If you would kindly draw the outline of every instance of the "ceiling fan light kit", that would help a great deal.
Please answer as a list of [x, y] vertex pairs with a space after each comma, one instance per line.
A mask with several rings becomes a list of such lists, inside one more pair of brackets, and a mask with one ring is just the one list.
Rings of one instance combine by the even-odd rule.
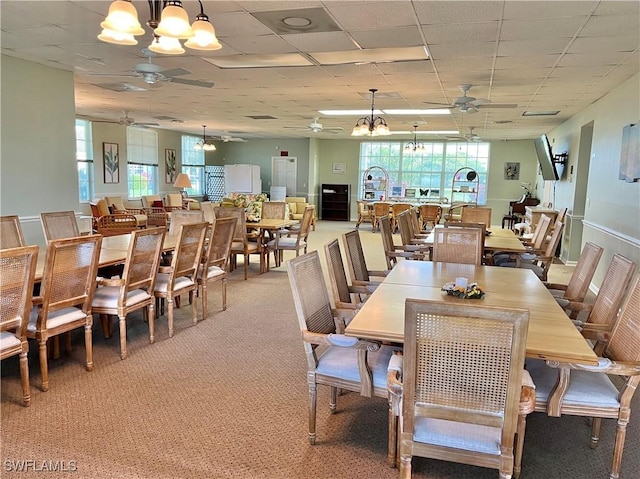
[[403, 150], [406, 153], [424, 152], [425, 150], [423, 143], [417, 141], [416, 133], [418, 125], [416, 124], [414, 127], [413, 136], [413, 140], [405, 145]]
[[384, 119], [380, 116], [374, 116], [375, 106], [375, 94], [378, 90], [374, 88], [368, 90], [372, 93], [371, 115], [369, 116], [358, 119], [352, 131], [351, 136], [383, 136], [390, 135], [391, 133]]
[[[188, 16], [180, 0], [149, 1], [150, 15], [147, 25], [153, 28], [154, 38], [149, 48], [153, 52], [172, 55], [185, 53], [179, 40], [187, 40], [184, 46], [199, 50], [217, 50], [222, 47], [215, 34], [215, 30], [204, 12], [202, 1], [198, 0], [200, 5], [201, 13], [197, 15], [193, 25], [189, 24]], [[134, 45], [138, 42], [133, 36], [142, 35], [146, 32], [139, 23], [136, 9], [130, 0], [116, 0], [110, 5], [108, 15], [101, 24], [103, 31], [97, 36], [101, 41], [121, 45]]]
[[197, 142], [194, 146], [194, 150], [214, 151], [216, 150], [216, 146], [206, 138], [206, 125], [202, 125], [203, 127], [203, 136], [201, 141]]

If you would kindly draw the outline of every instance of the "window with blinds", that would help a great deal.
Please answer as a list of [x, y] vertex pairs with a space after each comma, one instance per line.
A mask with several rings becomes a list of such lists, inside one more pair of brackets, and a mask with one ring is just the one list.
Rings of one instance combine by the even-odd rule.
[[79, 194], [79, 202], [89, 202], [94, 195], [94, 169], [91, 122], [87, 120], [77, 119], [75, 121], [76, 147], [76, 154]]
[[132, 127], [127, 127], [127, 166], [128, 198], [139, 198], [146, 195], [156, 194], [158, 190], [158, 157], [157, 134], [156, 130]]

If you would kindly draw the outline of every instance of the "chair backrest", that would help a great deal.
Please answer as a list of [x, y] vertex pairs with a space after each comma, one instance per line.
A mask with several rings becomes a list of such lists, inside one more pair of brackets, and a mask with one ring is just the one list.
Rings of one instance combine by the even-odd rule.
[[380, 229], [387, 268], [387, 269], [391, 270], [397, 262], [397, 257], [389, 253], [394, 253], [396, 250], [391, 229], [390, 219], [388, 215], [383, 215], [379, 220]]
[[160, 195], [145, 195], [141, 197], [142, 206], [145, 208], [149, 208], [154, 207], [154, 202], [161, 202], [162, 204], [162, 199]]
[[338, 240], [337, 238], [324, 245], [325, 257], [327, 263], [331, 287], [334, 294], [335, 306], [339, 308], [350, 308], [354, 307], [356, 303], [350, 291]]
[[103, 216], [111, 213], [109, 209], [109, 206], [106, 199], [102, 198], [96, 201], [95, 205], [96, 207], [97, 217]]
[[481, 207], [465, 206], [461, 212], [461, 222], [466, 223], [480, 223], [484, 224], [486, 229], [491, 229], [491, 208]]
[[588, 241], [584, 246], [573, 273], [568, 283], [563, 296], [567, 300], [572, 301], [583, 302], [599, 262], [604, 250], [603, 248]]
[[28, 246], [14, 247], [7, 249], [0, 249], [0, 298], [0, 331], [15, 330], [16, 337], [26, 338], [26, 328], [32, 306], [31, 302], [38, 251], [38, 246]]
[[204, 244], [205, 236], [210, 225], [206, 222], [202, 221], [197, 223], [182, 224], [178, 231], [179, 239], [175, 249], [172, 261], [172, 266], [169, 281], [172, 289], [177, 278], [186, 277], [195, 282], [198, 268], [202, 260], [202, 253]]
[[262, 203], [262, 207], [261, 218], [266, 219], [285, 219], [286, 207], [286, 202], [282, 201], [281, 202], [271, 201], [266, 201]]
[[40, 291], [40, 295], [43, 299], [41, 318], [45, 318], [52, 312], [72, 306], [78, 307], [85, 313], [89, 314], [96, 283], [98, 262], [102, 241], [102, 235], [89, 235], [48, 241], [45, 262]]
[[[605, 351], [605, 355], [611, 359], [617, 361], [632, 363], [636, 363], [640, 362], [640, 314], [637, 313], [640, 311], [640, 275], [636, 275], [631, 285], [615, 326], [607, 343]], [[637, 375], [635, 378], [636, 384], [640, 379]]]
[[181, 208], [183, 206], [182, 195], [179, 193], [167, 193], [165, 197], [165, 202], [166, 206], [179, 207]]
[[138, 229], [138, 224], [134, 215], [128, 214], [115, 214], [111, 215], [105, 215], [100, 217], [96, 222], [96, 232], [104, 236], [111, 236], [130, 233]]
[[301, 218], [300, 228], [291, 234], [296, 235], [296, 245], [299, 245], [302, 241], [306, 242], [311, 229], [311, 225], [315, 212], [315, 205], [307, 205], [305, 208], [302, 219]]
[[229, 217], [227, 218], [219, 218], [215, 220], [211, 227], [212, 229], [209, 241], [206, 250], [204, 263], [208, 266], [217, 266], [226, 271], [236, 226], [237, 218]]
[[221, 218], [227, 218], [231, 217], [236, 219], [236, 223], [233, 240], [235, 242], [240, 242], [247, 245], [248, 240], [244, 208], [238, 207], [224, 207], [220, 206], [214, 208], [215, 210], [216, 219]]
[[421, 232], [421, 228], [420, 226], [418, 209], [412, 207], [409, 211], [410, 226], [411, 228], [412, 234], [415, 236]]
[[372, 211], [369, 207], [369, 202], [362, 200], [358, 200], [357, 203], [358, 210], [358, 214], [362, 217], [370, 217], [372, 212]]
[[373, 205], [373, 210], [374, 216], [378, 218], [382, 216], [389, 215], [390, 211], [391, 203], [385, 202], [375, 202]]
[[414, 239], [413, 229], [411, 225], [411, 220], [409, 216], [409, 210], [406, 210], [396, 216], [395, 218], [401, 238], [402, 243], [405, 247], [411, 244], [411, 240]]
[[438, 205], [422, 204], [419, 208], [419, 213], [421, 218], [422, 224], [422, 229], [425, 229], [429, 224], [433, 227], [438, 224], [441, 218], [442, 214], [442, 208]]
[[408, 203], [393, 203], [391, 206], [391, 212], [393, 216], [395, 216], [399, 214], [412, 208], [412, 205]]
[[[403, 367], [402, 446], [412, 441], [416, 423], [423, 420], [426, 427], [440, 427], [444, 436], [447, 430], [459, 431], [454, 422], [501, 428], [501, 443], [496, 447], [506, 455], [501, 460], [513, 460], [514, 437], [517, 425], [529, 316], [529, 312], [524, 310], [485, 307], [477, 305], [456, 304], [451, 302], [407, 299], [405, 306]], [[460, 452], [464, 445], [457, 443], [449, 446], [421, 443], [419, 455], [463, 462], [484, 454], [477, 451]], [[440, 456], [431, 456], [439, 450]]]
[[532, 246], [533, 250], [541, 250], [546, 240], [547, 232], [549, 228], [551, 222], [551, 218], [549, 216], [542, 214], [537, 224], [533, 234], [532, 241]]
[[442, 228], [435, 228], [433, 231], [433, 247], [432, 260], [438, 262], [470, 264], [481, 265], [484, 251], [484, 228], [472, 227], [462, 227], [446, 225]]
[[117, 211], [122, 211], [126, 209], [122, 196], [105, 196], [104, 200], [106, 201], [108, 207], [112, 207], [114, 213]]
[[214, 223], [216, 218], [215, 213], [215, 208], [213, 203], [207, 201], [200, 203], [200, 208], [202, 211], [204, 216], [204, 220], [212, 224]]
[[118, 304], [122, 305], [126, 304], [127, 292], [138, 289], [143, 289], [152, 295], [159, 266], [166, 228], [160, 227], [141, 229], [132, 232], [124, 268], [122, 275], [123, 283], [118, 300]]
[[569, 208], [565, 208], [561, 210], [560, 211], [556, 217], [556, 221], [561, 221], [559, 222], [565, 223], [564, 219], [566, 216], [568, 209]]
[[202, 210], [176, 210], [171, 213], [171, 218], [169, 228], [169, 235], [176, 235], [180, 226], [184, 224], [188, 224], [197, 223], [204, 221], [204, 215]]
[[0, 216], [0, 249], [14, 248], [22, 246], [25, 246], [24, 238], [20, 223], [19, 217], [16, 215], [9, 215], [5, 216]]
[[619, 254], [615, 254], [612, 259], [601, 285], [587, 320], [588, 323], [606, 325], [612, 327], [616, 318], [618, 311], [631, 278], [636, 268], [636, 264], [627, 258]]
[[557, 249], [561, 236], [563, 229], [563, 223], [559, 221], [556, 221], [554, 227], [551, 237], [545, 249], [544, 256], [548, 258], [553, 258]]
[[80, 235], [75, 213], [72, 211], [61, 211], [59, 212], [54, 212], [42, 213], [40, 214], [45, 240], [48, 241], [59, 239], [76, 237]]
[[353, 281], [368, 282], [370, 281], [369, 271], [366, 264], [366, 260], [359, 232], [359, 230], [355, 229], [342, 235], [343, 242], [346, 254], [349, 273]]
[[[306, 332], [324, 334], [336, 333], [336, 325], [333, 318], [330, 299], [320, 262], [318, 251], [312, 251], [291, 259], [285, 263], [293, 295], [294, 303], [301, 332]], [[311, 352], [312, 346], [305, 341], [305, 348], [308, 348], [307, 353]], [[315, 364], [310, 365], [315, 370]]]

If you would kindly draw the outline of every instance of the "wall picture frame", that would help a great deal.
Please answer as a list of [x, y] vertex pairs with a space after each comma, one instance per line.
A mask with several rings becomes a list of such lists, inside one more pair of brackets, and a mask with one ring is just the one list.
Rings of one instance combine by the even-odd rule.
[[103, 142], [103, 159], [104, 181], [105, 184], [112, 184], [119, 183], [119, 144], [117, 143]]
[[176, 149], [165, 149], [165, 183], [169, 184], [173, 184], [176, 178]]
[[520, 164], [519, 162], [511, 162], [505, 163], [504, 172], [504, 180], [519, 180]]
[[332, 168], [332, 173], [335, 174], [345, 174], [346, 172], [346, 163], [333, 163]]

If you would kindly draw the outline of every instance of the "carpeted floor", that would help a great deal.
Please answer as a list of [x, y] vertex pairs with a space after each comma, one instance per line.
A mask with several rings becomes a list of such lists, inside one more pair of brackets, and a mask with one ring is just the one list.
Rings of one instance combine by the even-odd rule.
[[[105, 340], [97, 323], [94, 327], [94, 372], [83, 370], [83, 332], [75, 334], [72, 354], [50, 362], [50, 391], [41, 392], [36, 347], [31, 343], [30, 364], [33, 403], [29, 409], [18, 404], [21, 392], [16, 357], [2, 362], [0, 477], [13, 478], [263, 478], [268, 479], [307, 478], [396, 478], [399, 471], [386, 467], [387, 404], [383, 398], [368, 399], [351, 392], [338, 397], [338, 414], [328, 414], [328, 388], [319, 388], [316, 446], [307, 444], [307, 403], [306, 366], [285, 267], [273, 268], [268, 274], [258, 275], [258, 265], [252, 263], [249, 280], [244, 281], [242, 267], [230, 274], [227, 311], [222, 313], [219, 287], [210, 288], [210, 318], [192, 326], [186, 306], [176, 312], [176, 335], [169, 339], [165, 317], [157, 320], [155, 345], [148, 344], [148, 329], [138, 313], [128, 319], [128, 360], [120, 360], [117, 327], [112, 338]], [[521, 478], [606, 478], [610, 467], [615, 427], [614, 420], [604, 420], [600, 448], [590, 450], [588, 420], [578, 417], [549, 418], [541, 414], [531, 414], [528, 422]], [[496, 478], [496, 470], [416, 458], [413, 464], [413, 478]], [[621, 478], [640, 478], [640, 441], [639, 400], [636, 396], [627, 438]], [[383, 269], [381, 237], [364, 224], [360, 231], [370, 269]], [[353, 227], [353, 223], [319, 222], [310, 239], [311, 249], [321, 250], [324, 243]], [[553, 265], [551, 279], [566, 283], [572, 268]]]

